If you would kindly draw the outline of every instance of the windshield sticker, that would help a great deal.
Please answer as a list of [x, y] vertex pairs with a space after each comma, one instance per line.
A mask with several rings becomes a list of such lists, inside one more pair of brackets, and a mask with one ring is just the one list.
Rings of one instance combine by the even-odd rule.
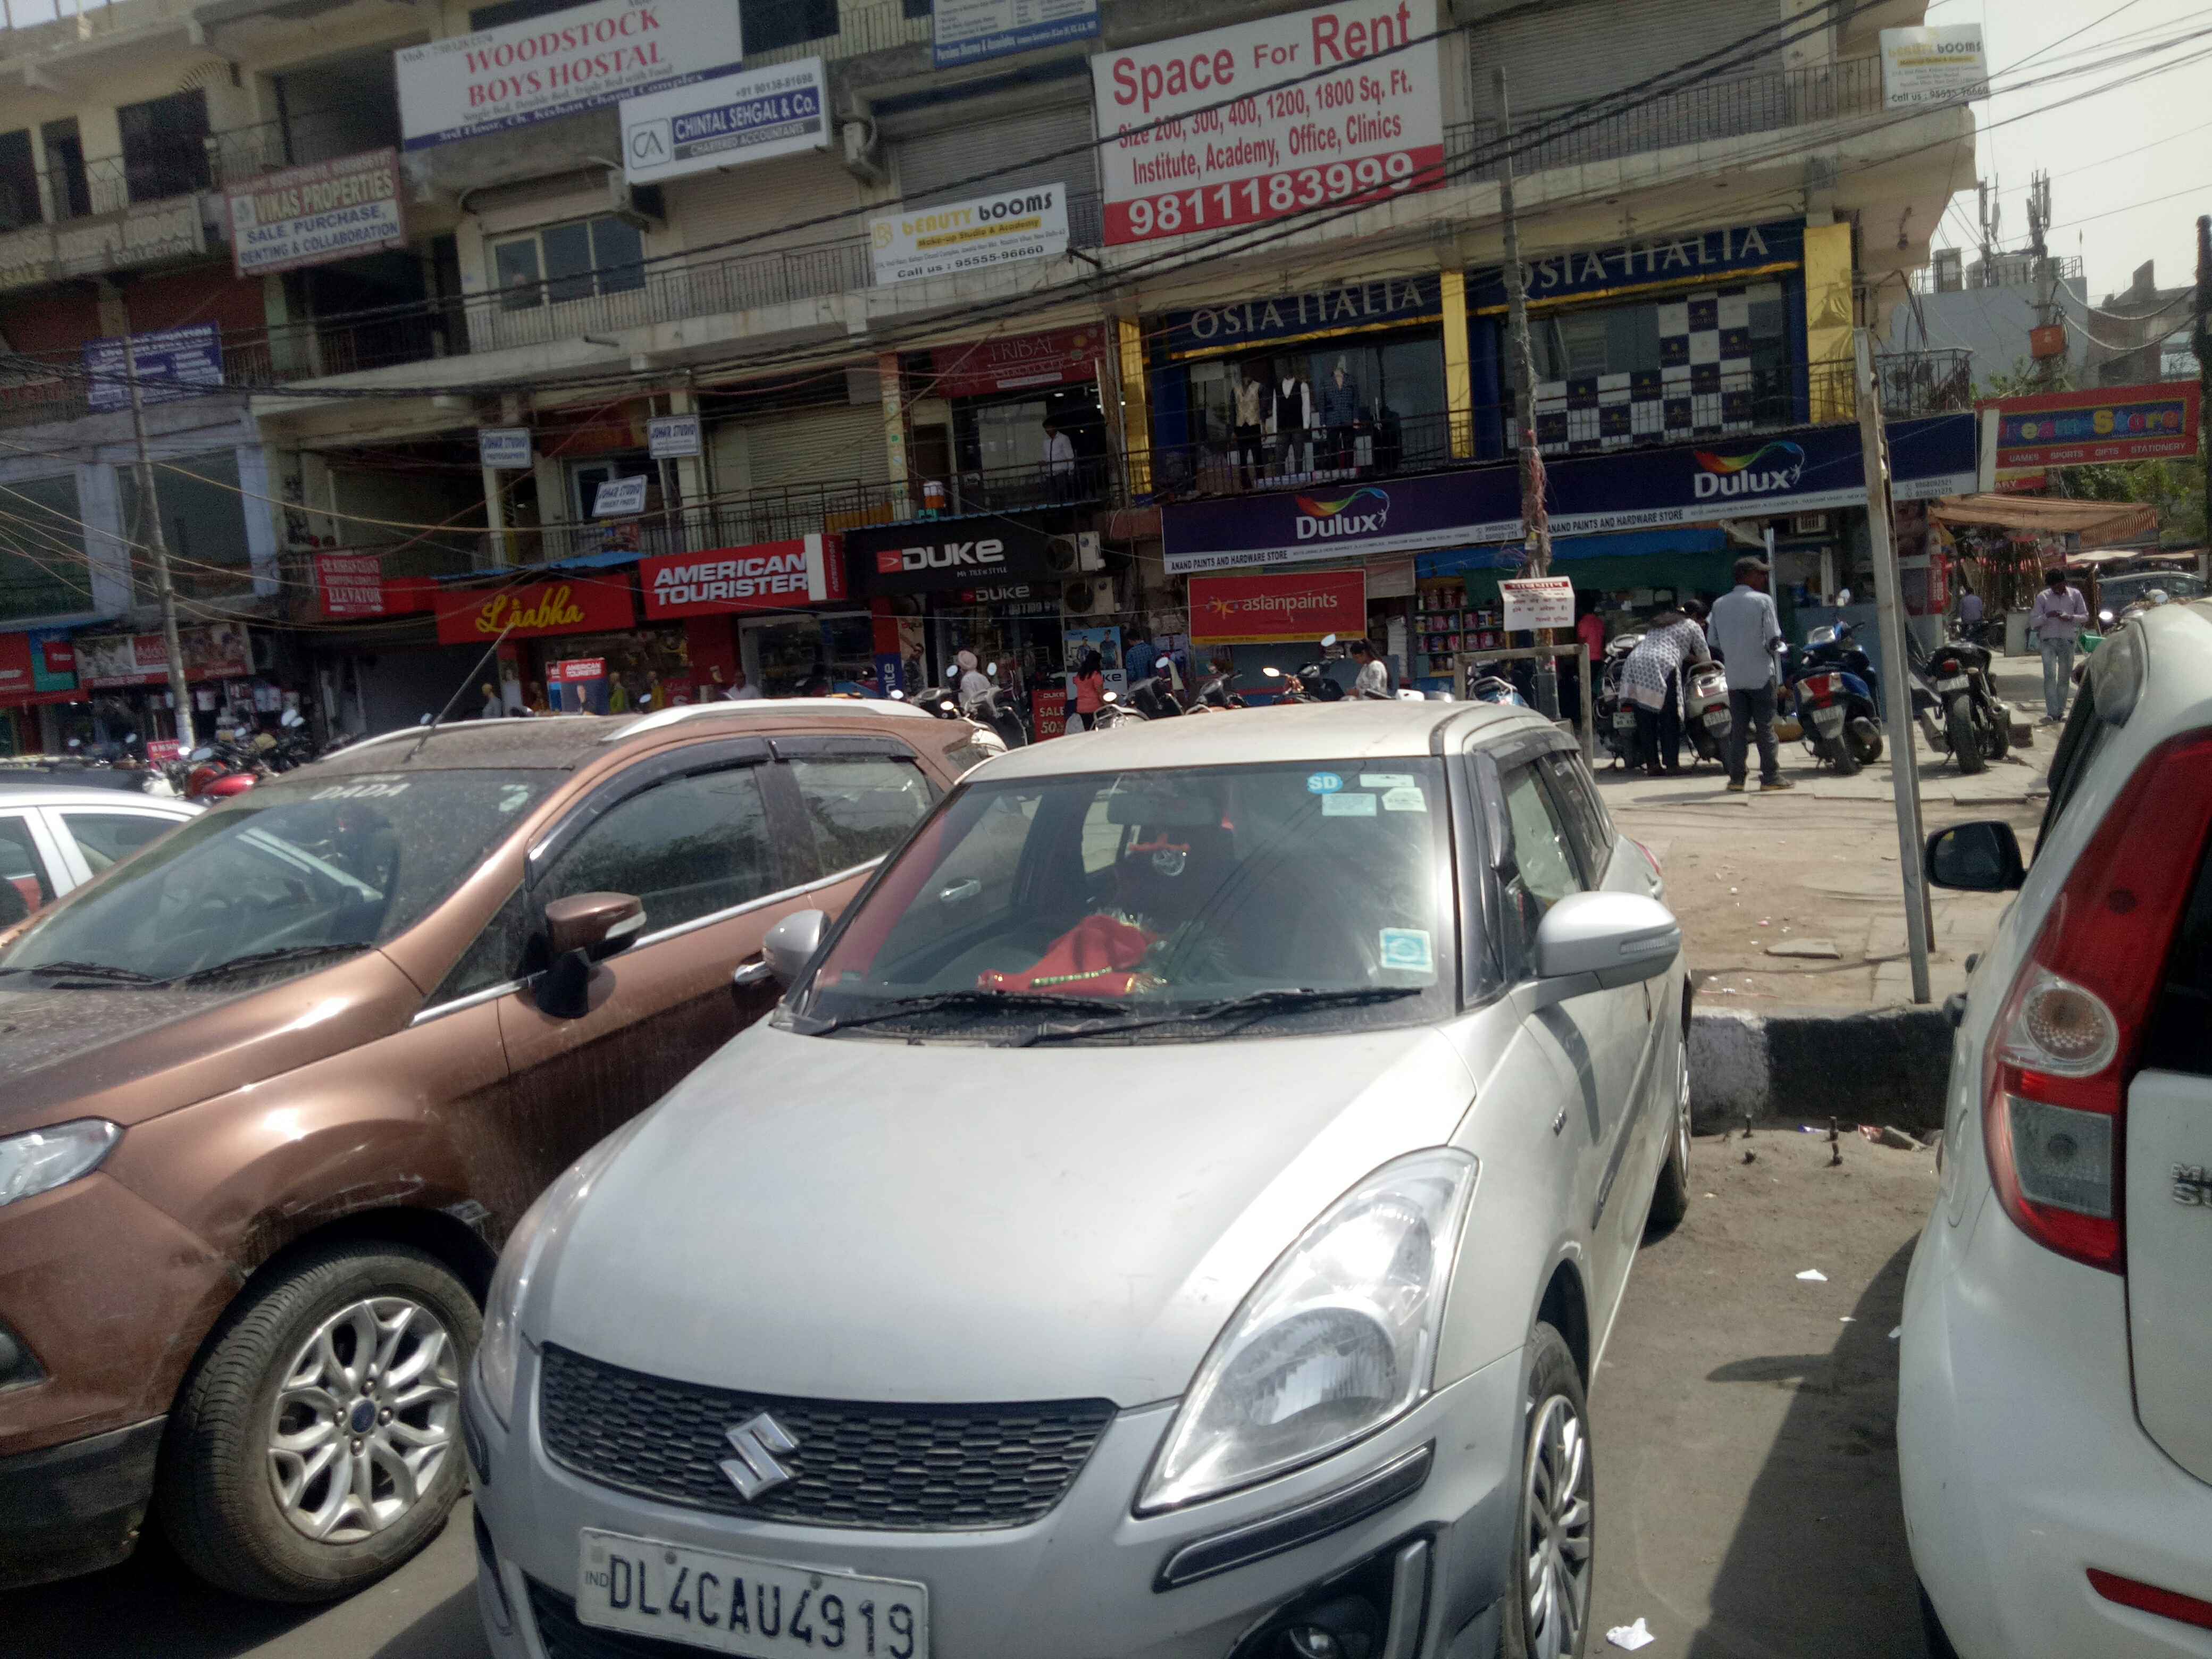
[[313, 792], [308, 798], [312, 801], [390, 798], [403, 794], [410, 787], [409, 782], [399, 781], [371, 781], [349, 784], [328, 786]]
[[1343, 787], [1343, 779], [1338, 775], [1326, 771], [1310, 775], [1306, 783], [1310, 793], [1326, 795], [1340, 791]]
[[1380, 930], [1381, 967], [1384, 969], [1433, 975], [1434, 961], [1431, 932], [1425, 929], [1390, 927]]
[[1371, 817], [1376, 815], [1376, 796], [1371, 793], [1338, 793], [1324, 796], [1322, 802], [1323, 817]]
[[1381, 799], [1383, 810], [1389, 811], [1409, 811], [1425, 812], [1427, 809], [1425, 795], [1420, 788], [1415, 786], [1407, 785], [1390, 788], [1384, 792]]
[[528, 785], [511, 784], [503, 787], [496, 809], [501, 816], [510, 815], [527, 804], [532, 793]]
[[1359, 787], [1364, 789], [1380, 790], [1417, 787], [1419, 781], [1414, 775], [1385, 774], [1361, 774], [1358, 780]]

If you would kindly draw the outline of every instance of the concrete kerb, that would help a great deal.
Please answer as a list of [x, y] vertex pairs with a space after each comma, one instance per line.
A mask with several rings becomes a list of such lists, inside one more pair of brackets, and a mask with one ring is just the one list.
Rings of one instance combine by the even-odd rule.
[[1942, 1124], [1954, 1031], [1940, 1007], [1911, 1006], [1856, 1012], [1697, 1010], [1692, 1016], [1689, 1048], [1693, 1127], [1702, 1133], [1740, 1124], [1747, 1113], [1760, 1120], [1783, 1115], [1815, 1123], [1833, 1116], [1849, 1123], [1888, 1124], [1915, 1132], [1936, 1129]]

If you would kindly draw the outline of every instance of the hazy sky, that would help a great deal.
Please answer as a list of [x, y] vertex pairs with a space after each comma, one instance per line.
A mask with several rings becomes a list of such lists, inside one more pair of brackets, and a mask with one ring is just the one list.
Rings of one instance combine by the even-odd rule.
[[[2003, 246], [2024, 247], [2027, 237], [2027, 190], [2032, 173], [2043, 168], [2051, 174], [2053, 254], [2081, 256], [2091, 303], [2127, 287], [2137, 265], [2154, 259], [2158, 283], [2169, 288], [2194, 280], [2196, 216], [2212, 211], [2212, 58], [2158, 74], [2159, 66], [2212, 47], [2212, 37], [2133, 63], [2005, 93], [2006, 86], [2086, 65], [2119, 50], [2212, 26], [2212, 6], [2182, 0], [1930, 0], [1929, 24], [1981, 23], [1997, 94], [1978, 106], [1980, 176], [2002, 185]], [[1975, 195], [1970, 189], [1956, 198], [1936, 240], [1938, 246], [1974, 246]], [[2021, 119], [2024, 113], [2117, 82], [2113, 89]]]

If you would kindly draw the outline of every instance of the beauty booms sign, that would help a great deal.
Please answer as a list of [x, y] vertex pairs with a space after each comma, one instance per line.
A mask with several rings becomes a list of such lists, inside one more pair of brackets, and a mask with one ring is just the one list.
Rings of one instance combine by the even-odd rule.
[[644, 559], [640, 567], [646, 616], [650, 619], [783, 610], [845, 597], [842, 548], [837, 535], [812, 534], [798, 539]]
[[1436, 0], [1364, 0], [1283, 15], [1095, 56], [1091, 64], [1109, 246], [1261, 222], [1329, 204], [1437, 187], [1445, 180]]
[[613, 104], [623, 99], [733, 72], [743, 65], [738, 8], [729, 0], [599, 0], [595, 3], [402, 49], [394, 53], [404, 148], [413, 149], [478, 137]]
[[1365, 578], [1364, 571], [1332, 569], [1282, 574], [1195, 576], [1189, 582], [1189, 633], [1194, 645], [1292, 642], [1316, 640], [1333, 632], [1350, 638], [1365, 632]]
[[635, 625], [630, 585], [627, 579], [593, 578], [570, 581], [554, 581], [487, 592], [482, 589], [440, 594], [436, 605], [437, 636], [441, 643], [488, 646], [505, 633], [508, 638], [628, 629]]

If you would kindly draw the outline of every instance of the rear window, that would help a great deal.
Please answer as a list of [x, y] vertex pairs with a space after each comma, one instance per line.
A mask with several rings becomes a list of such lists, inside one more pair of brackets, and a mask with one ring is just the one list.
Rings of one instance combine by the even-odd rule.
[[2212, 1075], [2212, 848], [2201, 854], [2197, 875], [2169, 958], [2166, 978], [2146, 1038], [2143, 1063], [2146, 1067]]
[[2093, 767], [2095, 758], [2116, 729], [2098, 716], [2094, 703], [2095, 675], [2086, 675], [2060, 734], [2048, 779], [2050, 793], [2037, 836], [2037, 850], [2049, 842], [2051, 832], [2077, 793]]

